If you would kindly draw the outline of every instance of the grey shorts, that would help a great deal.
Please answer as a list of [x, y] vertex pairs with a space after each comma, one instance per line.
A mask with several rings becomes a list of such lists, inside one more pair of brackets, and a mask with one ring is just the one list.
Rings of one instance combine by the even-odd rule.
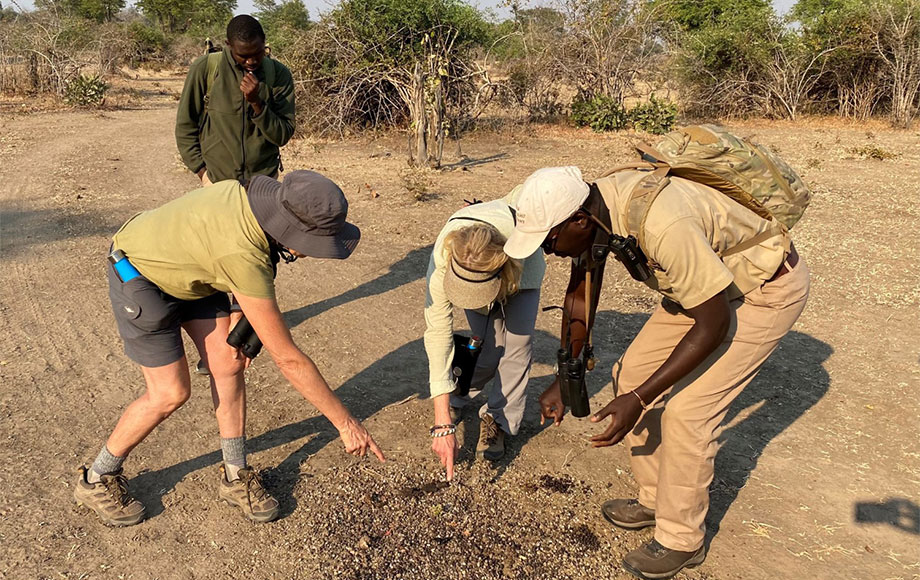
[[164, 366], [180, 359], [185, 355], [180, 331], [182, 322], [198, 319], [215, 319], [229, 316], [230, 307], [228, 295], [220, 292], [197, 300], [181, 300], [163, 292], [154, 284], [142, 276], [124, 283], [118, 278], [111, 264], [106, 264], [110, 298], [119, 333], [123, 340], [125, 354], [132, 360], [145, 367], [155, 367]]

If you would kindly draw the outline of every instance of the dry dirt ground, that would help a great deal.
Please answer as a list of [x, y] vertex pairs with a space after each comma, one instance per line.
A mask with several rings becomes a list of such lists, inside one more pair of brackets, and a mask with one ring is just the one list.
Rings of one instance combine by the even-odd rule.
[[[346, 404], [366, 423], [391, 460], [385, 464], [346, 456], [331, 426], [286, 383], [266, 355], [248, 371], [250, 460], [264, 469], [267, 483], [283, 506], [276, 523], [255, 526], [215, 500], [219, 451], [206, 380], [193, 378], [193, 398], [138, 447], [125, 467], [137, 496], [147, 504], [150, 519], [131, 529], [109, 529], [72, 503], [77, 466], [93, 457], [124, 407], [143, 390], [140, 370], [123, 355], [107, 299], [104, 257], [112, 232], [133, 213], [158, 206], [197, 185], [179, 162], [173, 138], [177, 78], [145, 77], [109, 100], [122, 106], [94, 111], [20, 112], [27, 107], [7, 103], [0, 114], [0, 203], [2, 235], [0, 302], [0, 578], [574, 578], [626, 578], [618, 560], [652, 534], [611, 529], [598, 515], [601, 501], [636, 492], [624, 448], [593, 450], [585, 440], [597, 427], [569, 416], [560, 428], [540, 428], [535, 397], [549, 381], [560, 317], [553, 311], [540, 314], [526, 423], [506, 459], [492, 466], [470, 461], [477, 419], [465, 419], [465, 450], [456, 485], [440, 486], [441, 470], [429, 448], [430, 404], [424, 396], [427, 366], [421, 342], [425, 266], [439, 227], [464, 199], [500, 197], [540, 165], [576, 164], [590, 177], [629, 157], [629, 134], [599, 135], [573, 129], [522, 127], [472, 134], [450, 147], [444, 172], [406, 176], [403, 136], [337, 141], [296, 140], [284, 150], [285, 167], [318, 169], [340, 183], [351, 201], [351, 217], [364, 231], [357, 254], [345, 262], [305, 260], [281, 269], [278, 296], [296, 341], [312, 356]], [[811, 303], [794, 329], [731, 410], [712, 488], [709, 557], [680, 579], [920, 579], [920, 352], [920, 133], [814, 119], [800, 124], [758, 122], [731, 125], [780, 151], [814, 188], [814, 202], [793, 233], [813, 272]], [[601, 364], [588, 378], [595, 410], [611, 399], [609, 370], [654, 306], [655, 297], [611, 266], [603, 295], [596, 334]], [[560, 302], [568, 264], [553, 258], [543, 291], [544, 306]]]

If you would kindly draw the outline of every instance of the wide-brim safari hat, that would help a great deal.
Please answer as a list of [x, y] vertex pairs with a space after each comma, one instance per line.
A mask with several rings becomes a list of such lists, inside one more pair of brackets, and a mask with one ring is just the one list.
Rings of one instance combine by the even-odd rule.
[[493, 271], [479, 271], [466, 268], [459, 264], [455, 259], [450, 258], [444, 280], [444, 289], [448, 299], [453, 305], [464, 309], [473, 310], [485, 307], [494, 302], [498, 295], [501, 287], [501, 268]]
[[282, 182], [267, 176], [257, 176], [252, 179], [247, 190], [250, 206], [259, 224], [265, 232], [281, 245], [307, 256], [318, 258], [345, 259], [352, 254], [360, 239], [360, 229], [346, 220], [348, 203], [341, 189], [332, 181], [319, 173], [299, 169], [285, 175]]

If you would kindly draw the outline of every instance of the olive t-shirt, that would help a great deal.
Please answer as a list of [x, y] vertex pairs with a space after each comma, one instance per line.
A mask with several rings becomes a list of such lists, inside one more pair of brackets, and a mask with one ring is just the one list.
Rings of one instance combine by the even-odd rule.
[[220, 292], [231, 292], [254, 298], [274, 298], [274, 283], [268, 241], [251, 210], [245, 189], [236, 181], [228, 180], [195, 190], [156, 209], [139, 213], [126, 222], [113, 238], [114, 248], [122, 250], [140, 273], [167, 294], [183, 300], [194, 300]]
[[[773, 236], [752, 247], [722, 258], [723, 252], [773, 227], [771, 223], [715, 189], [681, 178], [671, 177], [669, 183], [660, 193], [650, 207], [644, 230], [645, 244], [642, 248], [649, 259], [658, 265], [646, 284], [687, 309], [696, 307], [725, 289], [730, 299], [737, 298], [759, 287], [778, 270], [790, 248], [790, 239], [788, 233]], [[597, 185], [611, 213], [614, 233], [627, 236], [626, 212], [628, 199], [633, 187], [648, 173], [636, 171], [623, 171], [599, 180]]]

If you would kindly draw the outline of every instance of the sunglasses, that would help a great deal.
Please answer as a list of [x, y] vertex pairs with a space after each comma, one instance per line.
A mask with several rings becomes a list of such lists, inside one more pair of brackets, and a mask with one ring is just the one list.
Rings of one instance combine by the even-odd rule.
[[568, 220], [556, 226], [549, 231], [544, 241], [540, 246], [543, 250], [545, 254], [553, 254], [555, 251], [559, 236], [561, 232]]

